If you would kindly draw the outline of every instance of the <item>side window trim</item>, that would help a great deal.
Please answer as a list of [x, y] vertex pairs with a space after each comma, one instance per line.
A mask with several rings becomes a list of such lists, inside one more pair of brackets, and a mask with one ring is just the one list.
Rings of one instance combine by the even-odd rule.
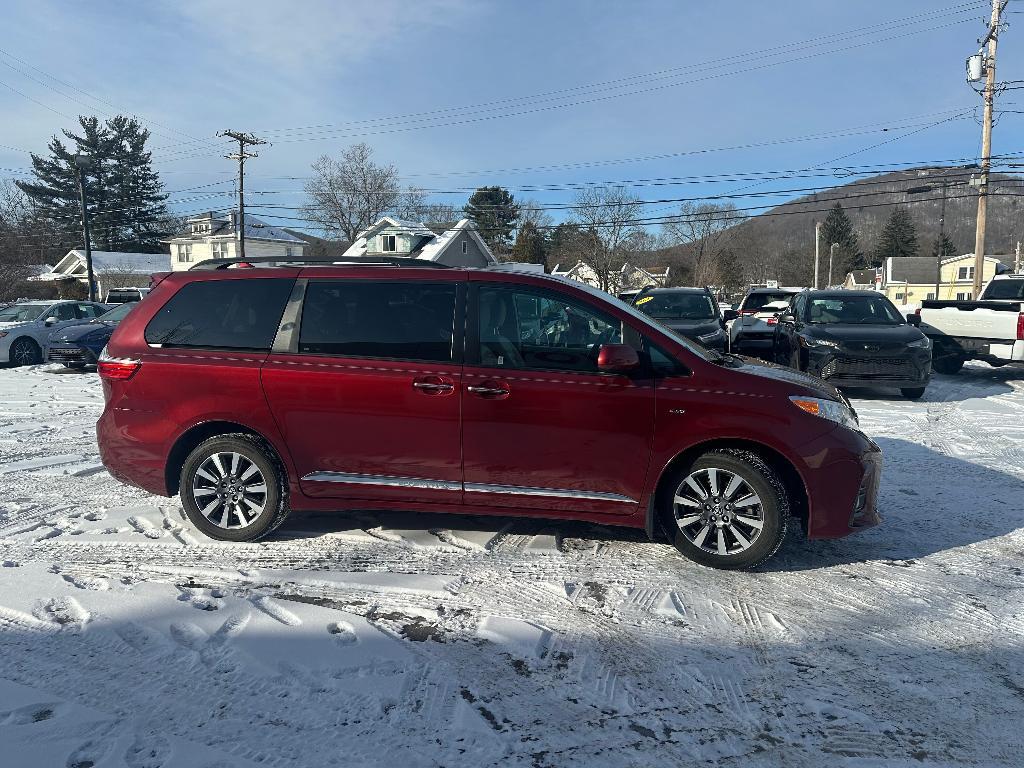
[[[306, 301], [306, 293], [310, 282], [349, 283], [369, 282], [364, 278], [300, 278], [297, 283], [289, 300], [271, 351], [276, 354], [310, 355], [320, 357], [342, 356], [355, 359], [382, 360], [421, 364], [460, 365], [464, 363], [467, 325], [467, 285], [466, 281], [399, 280], [394, 282], [410, 282], [434, 285], [453, 285], [455, 289], [455, 305], [453, 321], [452, 360], [442, 362], [409, 358], [347, 354], [343, 355], [333, 355], [329, 353], [299, 351], [299, 346], [303, 312]], [[290, 312], [292, 326], [288, 328]]]

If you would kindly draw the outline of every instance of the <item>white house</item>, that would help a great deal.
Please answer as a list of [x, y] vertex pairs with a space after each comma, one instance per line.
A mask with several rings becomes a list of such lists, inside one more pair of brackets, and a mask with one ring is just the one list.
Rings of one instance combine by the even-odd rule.
[[[97, 295], [102, 298], [109, 289], [123, 286], [148, 287], [151, 273], [167, 271], [167, 254], [92, 251], [93, 271], [97, 286]], [[88, 283], [85, 249], [75, 249], [68, 252], [58, 263], [48, 270], [28, 278], [29, 281], [50, 282], [76, 281], [87, 287]]]
[[[620, 294], [626, 292], [637, 291], [650, 287], [666, 287], [669, 277], [670, 267], [643, 268], [631, 265], [627, 262], [609, 275], [610, 282], [609, 289], [611, 293]], [[557, 264], [552, 271], [552, 275], [582, 282], [597, 288], [602, 288], [598, 274], [592, 267], [582, 261], [578, 261], [575, 265], [564, 271]]]
[[407, 221], [385, 216], [360, 233], [355, 241], [346, 251], [343, 257], [384, 256], [395, 256], [427, 260], [450, 266], [483, 267], [498, 264], [497, 260], [470, 219], [463, 219], [439, 235], [423, 223]]
[[[223, 258], [239, 258], [237, 212], [232, 211], [226, 214], [210, 212], [188, 219], [186, 231], [166, 241], [170, 247], [170, 268], [174, 271], [188, 270], [201, 261]], [[245, 255], [250, 258], [278, 258], [282, 261], [302, 258], [307, 244], [303, 240], [288, 232], [284, 228], [268, 224], [250, 215], [245, 216]]]

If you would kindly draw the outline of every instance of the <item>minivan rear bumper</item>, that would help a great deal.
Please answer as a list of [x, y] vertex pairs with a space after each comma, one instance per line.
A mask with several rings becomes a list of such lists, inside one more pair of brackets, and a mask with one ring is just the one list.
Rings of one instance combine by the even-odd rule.
[[882, 467], [882, 456], [880, 448], [862, 433], [843, 427], [838, 428], [800, 449], [804, 465], [802, 473], [808, 496], [807, 538], [812, 539], [832, 539], [844, 537], [859, 530], [877, 525], [882, 521], [877, 504]]

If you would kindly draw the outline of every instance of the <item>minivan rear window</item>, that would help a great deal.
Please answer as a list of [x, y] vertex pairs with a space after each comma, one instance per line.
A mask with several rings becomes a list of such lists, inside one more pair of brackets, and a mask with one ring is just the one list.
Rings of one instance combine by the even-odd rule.
[[758, 310], [770, 303], [781, 301], [788, 301], [792, 298], [793, 293], [784, 292], [770, 293], [766, 292], [764, 293], [754, 293], [748, 294], [742, 304], [742, 310]]
[[151, 320], [145, 331], [146, 343], [167, 346], [269, 351], [276, 333], [294, 282], [291, 278], [250, 278], [197, 281], [184, 285]]
[[302, 312], [298, 349], [300, 353], [383, 358], [435, 362], [449, 362], [453, 360], [454, 321], [457, 289], [453, 283], [400, 282], [396, 281], [377, 282], [353, 281], [310, 281], [306, 289]]

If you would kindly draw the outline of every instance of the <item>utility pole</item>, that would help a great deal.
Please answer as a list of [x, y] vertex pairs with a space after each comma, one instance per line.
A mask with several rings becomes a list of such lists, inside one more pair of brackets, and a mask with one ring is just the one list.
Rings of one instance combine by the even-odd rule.
[[828, 276], [828, 280], [827, 287], [831, 288], [833, 284], [833, 266], [835, 254], [839, 247], [839, 243], [832, 243], [830, 246]]
[[75, 165], [77, 165], [85, 251], [88, 288], [88, 301], [97, 301], [95, 286], [90, 233], [90, 223], [85, 190], [85, 171], [93, 165], [90, 157], [78, 153], [75, 157]]
[[813, 286], [814, 290], [817, 290], [819, 286], [819, 267], [820, 253], [822, 222], [815, 222], [815, 249], [814, 272], [814, 281]]
[[985, 65], [986, 76], [984, 92], [984, 100], [981, 168], [978, 186], [978, 202], [975, 249], [975, 265], [972, 298], [976, 298], [980, 295], [984, 271], [985, 241], [986, 235], [988, 180], [991, 164], [991, 140], [993, 120], [993, 111], [996, 86], [996, 55], [1001, 13], [1007, 0], [992, 0], [992, 8], [991, 19], [988, 33], [982, 41], [982, 47], [987, 43], [988, 49]]
[[216, 134], [220, 137], [228, 137], [237, 141], [239, 146], [238, 152], [226, 155], [227, 159], [237, 160], [239, 165], [238, 190], [238, 234], [239, 258], [245, 259], [245, 220], [244, 197], [244, 163], [246, 159], [259, 157], [257, 152], [246, 152], [246, 146], [251, 145], [255, 146], [269, 143], [257, 138], [253, 134], [230, 130], [226, 130]]

